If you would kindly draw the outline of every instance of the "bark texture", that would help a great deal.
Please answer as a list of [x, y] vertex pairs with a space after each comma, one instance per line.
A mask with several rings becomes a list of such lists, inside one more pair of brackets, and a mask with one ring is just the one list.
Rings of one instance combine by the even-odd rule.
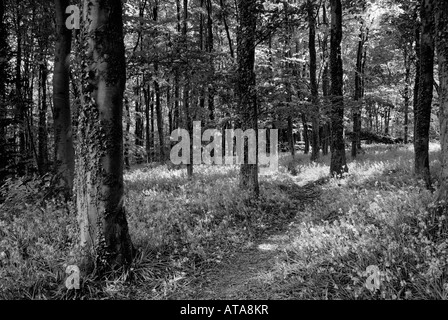
[[[257, 132], [257, 115], [256, 90], [255, 86], [256, 82], [254, 69], [255, 59], [255, 44], [256, 22], [256, 0], [238, 0], [239, 22], [237, 40], [237, 59], [238, 71], [237, 88], [238, 110], [240, 117], [240, 122], [242, 130], [253, 129]], [[259, 194], [258, 175], [258, 164], [247, 164], [246, 162], [240, 166], [240, 187], [246, 190], [252, 191], [257, 195]], [[256, 147], [257, 159], [258, 163], [258, 150]], [[246, 159], [246, 151], [245, 153], [245, 161]]]
[[448, 2], [445, 0], [435, 0], [435, 20], [436, 40], [436, 44], [439, 67], [440, 95], [440, 115], [441, 137], [441, 161], [442, 167], [440, 179], [440, 187], [436, 198], [440, 201], [445, 201], [445, 208], [448, 195]]
[[83, 89], [83, 106], [79, 123], [76, 182], [78, 218], [81, 232], [81, 245], [85, 250], [85, 268], [94, 267], [99, 273], [131, 264], [134, 250], [129, 234], [124, 205], [123, 172], [123, 130], [122, 126], [123, 106], [123, 95], [126, 77], [125, 56], [123, 36], [122, 5], [120, 0], [85, 0], [86, 16], [85, 26], [88, 48], [85, 64], [87, 82]]
[[432, 0], [422, 0], [421, 4], [420, 15], [422, 24], [421, 29], [420, 54], [420, 80], [418, 92], [418, 98], [417, 109], [415, 112], [415, 138], [414, 142], [415, 156], [415, 172], [418, 177], [424, 180], [427, 187], [431, 189], [431, 183], [429, 165], [429, 133], [431, 117], [431, 107], [433, 95], [433, 88], [434, 78], [433, 74], [434, 54], [434, 21]]
[[65, 11], [70, 2], [69, 0], [55, 0], [57, 31], [55, 49], [55, 56], [53, 82], [54, 125], [55, 139], [55, 171], [59, 178], [59, 183], [64, 190], [66, 197], [71, 197], [73, 192], [73, 187], [75, 160], [75, 156], [73, 143], [71, 110], [70, 103], [70, 57], [72, 34], [70, 30], [66, 28], [65, 23], [66, 16]]
[[330, 52], [330, 66], [331, 88], [332, 102], [331, 119], [332, 141], [332, 148], [330, 170], [330, 175], [340, 175], [345, 172], [349, 172], [346, 163], [345, 146], [343, 134], [344, 126], [343, 121], [344, 115], [343, 92], [343, 69], [341, 53], [342, 29], [342, 9], [341, 0], [331, 0], [331, 29]]

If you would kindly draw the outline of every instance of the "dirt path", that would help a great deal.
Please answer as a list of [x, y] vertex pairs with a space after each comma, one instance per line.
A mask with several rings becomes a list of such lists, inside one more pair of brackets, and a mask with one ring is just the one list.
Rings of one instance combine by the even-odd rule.
[[[226, 259], [217, 267], [210, 270], [201, 278], [200, 282], [195, 287], [195, 293], [191, 292], [188, 298], [202, 300], [233, 300], [242, 299], [246, 300], [267, 299], [279, 299], [284, 298], [284, 293], [275, 289], [274, 272], [276, 267], [286, 257], [285, 246], [290, 242], [290, 232], [293, 228], [291, 222], [297, 221], [297, 217], [291, 219], [284, 225], [258, 239], [242, 248]], [[295, 199], [299, 199], [304, 202], [314, 199], [319, 196], [319, 188], [314, 181], [303, 186], [295, 186], [288, 191], [293, 195]]]
[[222, 263], [221, 268], [214, 270], [206, 276], [206, 281], [198, 292], [197, 299], [205, 299], [210, 300], [215, 299], [220, 300], [253, 299], [268, 299], [273, 297], [267, 296], [269, 292], [266, 289], [272, 269], [276, 263], [284, 254], [282, 247], [286, 244], [287, 236], [284, 235], [280, 236], [271, 236], [265, 241], [261, 241], [249, 244], [238, 252], [226, 262]]

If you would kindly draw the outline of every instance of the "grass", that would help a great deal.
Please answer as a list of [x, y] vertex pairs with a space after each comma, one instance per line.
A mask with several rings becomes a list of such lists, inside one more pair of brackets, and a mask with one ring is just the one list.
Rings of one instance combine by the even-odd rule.
[[[413, 176], [413, 149], [407, 146], [370, 145], [365, 147], [366, 153], [349, 162], [349, 173], [342, 179], [328, 179], [330, 156], [323, 157], [317, 164], [309, 162], [309, 156], [298, 154], [294, 159], [282, 153], [279, 172], [261, 177], [260, 198], [256, 200], [237, 188], [238, 168], [233, 166], [195, 166], [195, 180], [189, 181], [184, 170], [173, 170], [167, 166], [137, 168], [126, 173], [126, 206], [131, 237], [139, 252], [129, 272], [112, 274], [100, 280], [87, 276], [82, 279], [81, 289], [75, 292], [65, 289], [65, 265], [73, 263], [77, 248], [77, 227], [73, 204], [66, 205], [56, 199], [48, 200], [49, 186], [45, 179], [38, 179], [10, 181], [2, 191], [7, 200], [0, 207], [0, 299], [161, 299], [198, 298], [198, 288], [216, 288], [216, 283], [209, 285], [205, 279], [219, 279], [219, 286], [230, 286], [250, 276], [250, 290], [244, 286], [236, 286], [236, 295], [244, 298], [301, 299], [446, 299], [448, 292], [446, 249], [448, 245], [442, 214], [436, 222], [430, 213], [433, 207], [432, 196]], [[379, 291], [370, 291], [366, 286], [366, 268], [371, 265], [379, 266], [381, 281]], [[434, 182], [440, 170], [437, 145], [431, 145], [431, 169]], [[258, 260], [263, 260], [256, 271], [237, 273], [229, 266], [233, 263], [249, 264], [251, 270], [256, 268]], [[276, 245], [261, 245], [264, 253], [249, 244], [260, 244], [274, 235], [279, 235]], [[201, 299], [217, 297], [204, 294]], [[291, 167], [297, 173], [292, 176]]]

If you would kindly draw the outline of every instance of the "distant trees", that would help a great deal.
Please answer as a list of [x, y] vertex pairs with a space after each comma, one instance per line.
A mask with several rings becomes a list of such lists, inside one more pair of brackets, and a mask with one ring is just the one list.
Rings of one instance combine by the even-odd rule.
[[86, 0], [85, 7], [90, 9], [86, 12], [85, 33], [88, 49], [85, 59], [85, 73], [83, 87], [82, 110], [79, 117], [76, 174], [76, 194], [78, 217], [81, 233], [81, 243], [86, 252], [84, 268], [95, 266], [99, 272], [129, 264], [133, 258], [134, 250], [129, 234], [124, 205], [123, 166], [123, 128], [122, 124], [123, 104], [123, 95], [126, 79], [126, 67], [121, 0], [102, 1], [98, 0]]

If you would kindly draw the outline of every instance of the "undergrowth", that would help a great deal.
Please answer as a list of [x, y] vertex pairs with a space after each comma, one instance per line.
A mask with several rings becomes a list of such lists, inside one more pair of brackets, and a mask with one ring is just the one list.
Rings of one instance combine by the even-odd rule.
[[[248, 242], [263, 238], [267, 233], [285, 233], [285, 226], [289, 225], [284, 258], [278, 260], [270, 274], [258, 280], [265, 290], [262, 295], [275, 299], [446, 299], [448, 294], [448, 273], [446, 214], [433, 215], [441, 206], [433, 203], [433, 197], [413, 175], [413, 151], [410, 147], [372, 145], [355, 161], [349, 161], [349, 172], [343, 179], [328, 179], [329, 156], [325, 156], [317, 163], [310, 163], [306, 155], [297, 155], [293, 161], [290, 156], [281, 155], [279, 172], [260, 177], [261, 183], [259, 200], [237, 187], [238, 167], [195, 166], [195, 178], [190, 181], [183, 170], [174, 170], [165, 166], [138, 168], [125, 173], [126, 207], [131, 237], [138, 251], [132, 267], [125, 272], [117, 272], [99, 280], [87, 274], [81, 278], [81, 290], [70, 291], [65, 288], [65, 267], [72, 262], [78, 248], [78, 231], [74, 205], [51, 197], [48, 177], [11, 180], [0, 190], [4, 202], [0, 206], [0, 299], [163, 299], [192, 297], [196, 287], [207, 271], [219, 268]], [[372, 291], [366, 287], [367, 267], [374, 265], [380, 269], [380, 289]], [[431, 168], [436, 187], [440, 166], [437, 148], [431, 149]]]

